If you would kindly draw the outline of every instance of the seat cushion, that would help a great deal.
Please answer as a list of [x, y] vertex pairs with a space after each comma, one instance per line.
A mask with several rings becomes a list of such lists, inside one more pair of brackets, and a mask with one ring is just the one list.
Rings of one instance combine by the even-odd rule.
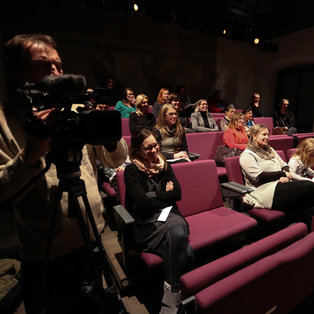
[[254, 208], [248, 211], [248, 212], [251, 216], [255, 218], [260, 219], [267, 222], [272, 222], [281, 218], [285, 217], [286, 215], [285, 213], [280, 211], [267, 209], [261, 208]]
[[190, 227], [190, 243], [193, 249], [196, 250], [215, 244], [223, 240], [230, 238], [235, 235], [255, 227], [257, 224], [256, 220], [248, 216], [225, 207], [219, 207], [214, 209], [186, 217], [185, 217]]

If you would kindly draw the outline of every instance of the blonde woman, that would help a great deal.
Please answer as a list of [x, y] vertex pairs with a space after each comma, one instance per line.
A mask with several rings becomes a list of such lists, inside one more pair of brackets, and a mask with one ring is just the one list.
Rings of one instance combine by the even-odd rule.
[[197, 132], [205, 132], [218, 131], [219, 129], [212, 116], [208, 111], [208, 104], [206, 100], [204, 99], [200, 99], [196, 104], [195, 108], [195, 112], [191, 114], [191, 117], [192, 129]]
[[165, 104], [160, 110], [157, 123], [153, 132], [157, 140], [160, 145], [160, 150], [163, 155], [167, 160], [174, 159], [180, 159], [180, 161], [191, 161], [189, 158], [189, 153], [186, 138], [185, 130], [179, 122], [178, 117], [178, 113], [174, 105], [169, 104]]
[[131, 134], [133, 135], [138, 131], [142, 129], [145, 129], [152, 130], [156, 122], [156, 120], [153, 114], [148, 112], [149, 102], [149, 97], [144, 94], [139, 94], [136, 98], [135, 102], [136, 110], [136, 111], [131, 113], [129, 119], [129, 126]]
[[295, 153], [289, 160], [289, 167], [291, 175], [293, 180], [310, 180], [314, 182], [314, 138], [307, 138], [299, 144]]
[[264, 208], [284, 211], [305, 209], [313, 206], [314, 184], [306, 180], [300, 181], [291, 181], [291, 176], [288, 165], [283, 161], [273, 148], [268, 145], [269, 131], [265, 125], [261, 124], [257, 124], [251, 128], [250, 135], [250, 139], [246, 149], [240, 156], [240, 163], [245, 181], [245, 185], [253, 189], [253, 192], [245, 195], [243, 201], [248, 204], [258, 208]]
[[223, 140], [224, 144], [230, 148], [236, 148], [241, 150], [245, 149], [248, 142], [248, 138], [244, 124], [244, 117], [242, 113], [235, 112], [231, 117], [231, 119], [227, 129], [226, 130], [223, 136]]

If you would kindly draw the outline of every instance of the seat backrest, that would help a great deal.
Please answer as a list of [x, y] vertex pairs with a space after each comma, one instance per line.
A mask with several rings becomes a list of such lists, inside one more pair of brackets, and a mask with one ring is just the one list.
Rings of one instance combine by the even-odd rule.
[[313, 270], [314, 256], [314, 233], [310, 233], [303, 238], [295, 242], [289, 246], [274, 254], [266, 257], [211, 285], [199, 292], [196, 296], [195, 304], [198, 308], [200, 313], [239, 313], [243, 314], [262, 313], [276, 313], [281, 314], [290, 313], [300, 304], [312, 295], [314, 287], [314, 274]]
[[210, 113], [213, 117], [214, 118], [219, 118], [217, 117], [222, 118], [225, 116], [225, 113], [217, 112], [210, 112]]
[[216, 123], [219, 128], [220, 131], [220, 123], [223, 118], [219, 117], [214, 117], [214, 119]]
[[126, 189], [124, 179], [124, 171], [118, 171], [116, 174], [117, 181], [118, 187], [119, 198], [122, 205], [125, 206], [125, 193]]
[[172, 167], [181, 187], [181, 192], [182, 198], [177, 204], [183, 216], [188, 216], [211, 209], [223, 206], [223, 204], [218, 176], [215, 162], [212, 160], [203, 160], [201, 161], [197, 161], [186, 163], [173, 164]]
[[131, 136], [130, 135], [128, 136], [123, 136], [123, 138], [125, 141], [128, 147], [129, 148], [131, 144]]
[[131, 133], [129, 127], [129, 118], [122, 118], [121, 120], [122, 136], [131, 136]]
[[286, 162], [287, 161], [286, 156], [283, 150], [276, 150], [277, 154], [281, 157], [282, 160]]
[[213, 159], [214, 159], [217, 148], [219, 145], [223, 145], [223, 136], [224, 132], [220, 131], [216, 131], [218, 132], [205, 132], [187, 133], [186, 135], [188, 147], [191, 152], [200, 154], [200, 156], [198, 160]]
[[312, 138], [310, 137], [314, 138], [314, 132], [309, 132], [307, 133], [301, 133], [293, 134], [293, 136], [297, 138], [297, 145], [301, 143], [304, 139], [308, 138]]
[[292, 155], [296, 152], [297, 148], [290, 148], [292, 149], [288, 149], [286, 153], [287, 157], [287, 161], [289, 161]]
[[307, 233], [307, 226], [303, 223], [297, 223], [275, 233], [269, 236], [244, 247], [209, 263], [188, 272], [181, 277], [182, 289], [182, 297], [187, 298], [193, 295], [212, 284], [253, 263], [290, 245], [296, 241], [304, 237]]
[[254, 117], [253, 120], [255, 124], [263, 124], [267, 126], [269, 130], [269, 134], [272, 135], [273, 133], [273, 118], [271, 117]]
[[235, 157], [230, 157], [225, 159], [225, 165], [227, 173], [228, 181], [231, 182], [236, 182], [240, 184], [244, 184], [244, 182], [240, 165], [239, 160], [240, 156], [233, 156]]
[[269, 137], [268, 143], [270, 146], [276, 150], [281, 150], [285, 152], [285, 155], [288, 149], [293, 148], [293, 137], [287, 136], [273, 136]]

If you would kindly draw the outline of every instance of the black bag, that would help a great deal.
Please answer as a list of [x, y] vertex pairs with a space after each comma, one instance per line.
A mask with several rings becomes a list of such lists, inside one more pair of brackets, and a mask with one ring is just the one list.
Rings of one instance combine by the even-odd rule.
[[215, 156], [215, 161], [217, 166], [221, 166], [224, 167], [224, 160], [229, 157], [238, 156], [242, 153], [242, 150], [235, 148], [230, 148], [224, 145], [220, 145], [222, 146], [218, 146], [217, 149]]
[[189, 157], [191, 161], [193, 161], [199, 158], [200, 156], [201, 155], [196, 153], [190, 152], [189, 153]]

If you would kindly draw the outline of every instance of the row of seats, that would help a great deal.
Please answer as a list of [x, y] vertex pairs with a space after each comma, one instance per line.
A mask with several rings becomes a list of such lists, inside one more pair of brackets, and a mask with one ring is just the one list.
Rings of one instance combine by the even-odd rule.
[[[313, 293], [314, 285], [312, 267], [314, 260], [314, 233], [307, 234], [307, 227], [302, 223], [295, 224], [278, 232], [239, 249], [234, 249], [257, 238], [257, 234], [259, 230], [260, 220], [252, 211], [249, 215], [224, 206], [215, 161], [207, 159], [196, 161], [192, 163], [174, 164], [172, 167], [181, 186], [182, 198], [178, 203], [179, 210], [190, 225], [190, 243], [195, 253], [196, 260], [200, 257], [209, 256], [206, 262], [202, 264], [194, 263], [198, 267], [181, 277], [183, 301], [181, 305], [182, 314], [189, 312], [188, 307], [196, 307], [197, 313], [269, 313], [273, 311], [277, 313], [288, 313]], [[115, 206], [116, 218], [122, 239], [127, 243], [132, 237], [123, 232], [130, 231], [130, 227], [134, 222], [132, 217], [124, 212], [124, 206], [125, 189], [123, 173], [118, 173], [117, 177], [120, 197], [123, 205]], [[155, 268], [162, 263], [162, 259], [156, 255], [143, 252], [139, 255], [149, 270]], [[231, 248], [228, 254], [222, 254], [220, 258], [213, 260], [210, 255], [222, 248], [228, 252], [227, 248]], [[123, 245], [123, 253], [128, 254], [129, 245]], [[233, 169], [240, 166], [238, 165], [230, 167]], [[239, 158], [233, 157], [226, 160]], [[270, 210], [264, 211], [275, 212]]]

